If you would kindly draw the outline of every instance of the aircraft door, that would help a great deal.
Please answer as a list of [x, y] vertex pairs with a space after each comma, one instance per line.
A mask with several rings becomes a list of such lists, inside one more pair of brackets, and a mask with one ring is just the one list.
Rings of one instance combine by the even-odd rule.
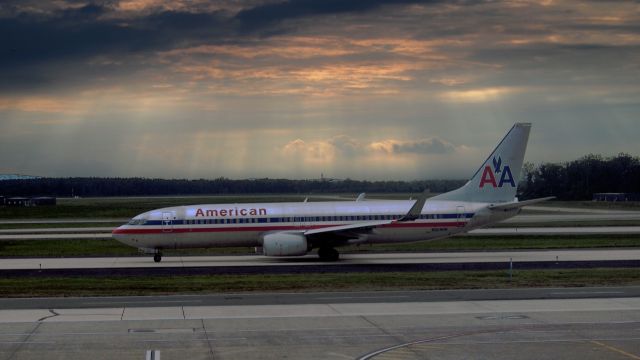
[[456, 219], [458, 228], [459, 227], [464, 227], [466, 223], [465, 220], [466, 220], [465, 207], [463, 206], [457, 206], [457, 219]]
[[172, 232], [173, 230], [173, 213], [171, 212], [163, 212], [162, 215], [162, 231], [165, 232]]

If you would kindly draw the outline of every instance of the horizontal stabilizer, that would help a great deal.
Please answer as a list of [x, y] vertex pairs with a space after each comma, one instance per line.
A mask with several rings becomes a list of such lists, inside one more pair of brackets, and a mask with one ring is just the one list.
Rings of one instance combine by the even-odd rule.
[[494, 205], [490, 205], [487, 209], [494, 210], [508, 210], [517, 209], [526, 206], [531, 205], [545, 201], [547, 201], [556, 198], [554, 197], [544, 197], [546, 198], [541, 198], [515, 202], [506, 203]]

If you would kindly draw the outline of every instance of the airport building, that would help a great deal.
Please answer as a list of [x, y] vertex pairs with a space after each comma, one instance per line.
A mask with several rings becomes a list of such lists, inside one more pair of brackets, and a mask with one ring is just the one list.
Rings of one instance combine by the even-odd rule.
[[33, 197], [35, 198], [31, 198], [31, 202], [30, 206], [55, 206], [58, 200], [54, 197]]
[[640, 201], [640, 193], [593, 193], [593, 201], [617, 202]]
[[6, 206], [18, 207], [23, 206], [29, 206], [30, 199], [29, 198], [21, 197], [9, 197], [11, 198], [7, 198], [5, 202]]
[[57, 199], [54, 197], [36, 197], [32, 198], [20, 197], [12, 197], [4, 199], [0, 202], [6, 206], [17, 207], [42, 206], [55, 206], [57, 203]]

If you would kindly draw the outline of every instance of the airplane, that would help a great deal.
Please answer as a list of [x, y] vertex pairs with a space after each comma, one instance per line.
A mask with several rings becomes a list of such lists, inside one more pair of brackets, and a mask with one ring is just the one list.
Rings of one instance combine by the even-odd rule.
[[517, 215], [522, 207], [554, 198], [548, 197], [518, 202], [516, 192], [531, 127], [531, 123], [516, 123], [466, 184], [455, 190], [429, 198], [426, 191], [415, 200], [368, 200], [361, 194], [356, 201], [300, 202], [190, 205], [164, 208], [146, 212], [132, 218], [130, 222], [115, 229], [112, 234], [116, 240], [154, 255], [154, 262], [161, 262], [163, 250], [185, 248], [232, 247], [261, 247], [264, 255], [273, 257], [305, 255], [315, 248], [322, 261], [335, 261], [339, 259], [337, 247], [356, 244], [394, 243], [441, 239], [489, 225]]

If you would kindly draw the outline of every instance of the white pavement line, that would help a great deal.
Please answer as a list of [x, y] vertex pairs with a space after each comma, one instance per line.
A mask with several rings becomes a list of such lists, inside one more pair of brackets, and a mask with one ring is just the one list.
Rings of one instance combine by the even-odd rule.
[[184, 315], [181, 307], [127, 307], [124, 314], [122, 320], [155, 320], [160, 319], [181, 320], [185, 320]]
[[[511, 257], [514, 263], [538, 261], [597, 261], [606, 260], [615, 261], [624, 260], [635, 261], [640, 259], [640, 249], [581, 249], [577, 250], [520, 250], [477, 252], [478, 251], [425, 253], [346, 254], [339, 264], [405, 264], [475, 262], [502, 262], [508, 265], [508, 261]], [[327, 263], [315, 262], [315, 256], [310, 255], [286, 261], [278, 260], [252, 255], [244, 256], [213, 256], [167, 257], [160, 265], [145, 257], [121, 257], [61, 258], [37, 258], [1, 259], [0, 264], [0, 269], [7, 270], [41, 269], [50, 269], [127, 268], [163, 268], [189, 266], [194, 267], [239, 266], [313, 266], [318, 265], [327, 266]]]
[[108, 239], [112, 238], [111, 232], [107, 233], [84, 233], [80, 234], [76, 233], [70, 234], [22, 234], [4, 235], [0, 235], [0, 240], [50, 240], [73, 239]]
[[397, 296], [392, 295], [390, 296], [354, 296], [332, 297], [318, 297], [315, 299], [320, 300], [336, 300], [355, 299], [393, 299], [404, 298], [408, 298], [411, 296], [395, 295]]
[[53, 310], [60, 315], [37, 321], [50, 313], [39, 309], [29, 310], [0, 310], [0, 323], [25, 322], [61, 322], [151, 320], [171, 319], [176, 320], [289, 318], [314, 317], [377, 316], [466, 314], [527, 314], [535, 312], [553, 313], [558, 312], [603, 311], [630, 311], [637, 312], [640, 308], [640, 297], [632, 298], [613, 298], [575, 299], [518, 300], [457, 301], [419, 302], [351, 303], [284, 305], [242, 305], [192, 306], [115, 308], [59, 309]]
[[84, 233], [111, 232], [116, 228], [112, 227], [80, 227], [72, 228], [62, 227], [60, 228], [27, 228], [5, 229], [0, 229], [0, 234], [33, 234], [56, 233]]
[[578, 291], [570, 292], [572, 291], [569, 291], [565, 292], [551, 292], [550, 295], [582, 295], [609, 294], [613, 294], [611, 295], [618, 294], [623, 294], [626, 292], [622, 291]]
[[141, 301], [99, 301], [83, 302], [82, 305], [119, 305], [142, 304], [163, 304], [178, 303], [176, 304], [185, 303], [201, 303], [201, 300], [166, 300], [148, 301], [145, 300]]
[[160, 351], [158, 350], [147, 350], [145, 359], [148, 360], [160, 360], [161, 358]]

